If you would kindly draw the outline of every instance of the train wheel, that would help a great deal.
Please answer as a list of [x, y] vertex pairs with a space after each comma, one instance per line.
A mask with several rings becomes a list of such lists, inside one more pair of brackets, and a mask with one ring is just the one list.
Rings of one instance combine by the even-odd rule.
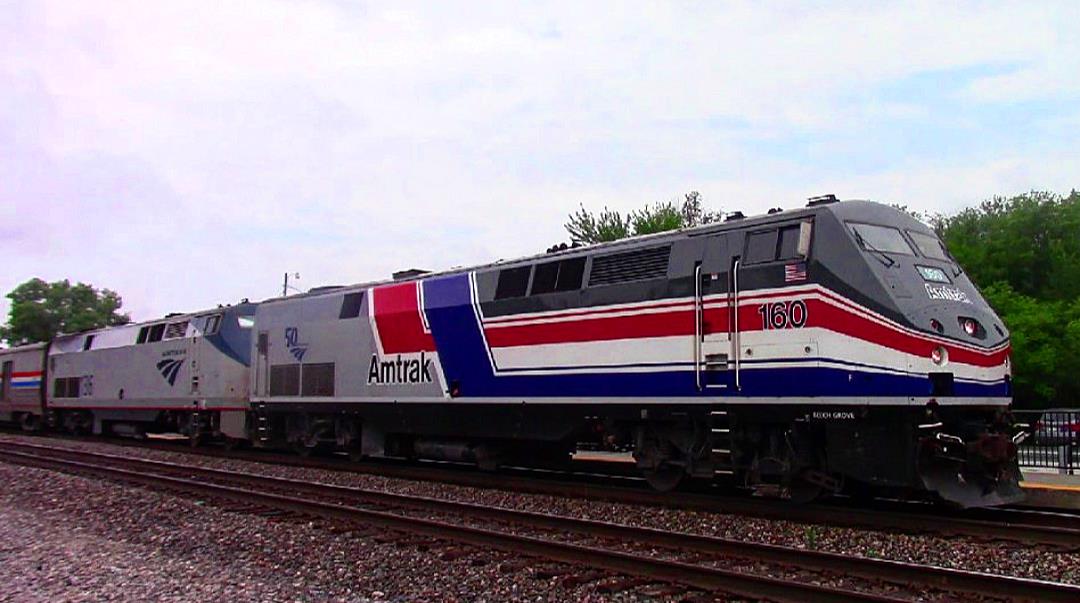
[[808, 482], [800, 478], [794, 478], [788, 486], [788, 491], [790, 500], [798, 504], [804, 504], [812, 502], [820, 498], [824, 495], [824, 489], [822, 486]]
[[42, 423], [39, 417], [31, 413], [27, 413], [21, 416], [20, 425], [23, 431], [28, 432], [36, 432], [41, 430]]
[[844, 487], [842, 478], [835, 477], [814, 469], [805, 469], [797, 475], [793, 476], [788, 484], [788, 494], [791, 501], [801, 504], [809, 503], [841, 491]]
[[292, 450], [298, 455], [305, 458], [313, 456], [316, 452], [319, 445], [309, 446], [304, 441], [296, 441], [291, 446]]
[[243, 448], [246, 443], [245, 439], [228, 436], [224, 436], [224, 442], [223, 440], [224, 448], [228, 451], [235, 451]]
[[644, 476], [648, 484], [654, 489], [661, 492], [669, 492], [677, 488], [684, 478], [686, 473], [683, 467], [664, 463], [659, 468], [653, 469], [648, 469], [644, 471]]

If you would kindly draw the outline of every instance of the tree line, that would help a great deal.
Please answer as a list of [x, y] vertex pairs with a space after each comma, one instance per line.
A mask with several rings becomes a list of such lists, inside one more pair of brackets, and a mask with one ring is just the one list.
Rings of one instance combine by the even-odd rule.
[[[1036, 408], [1080, 406], [1080, 193], [1072, 191], [1067, 197], [1044, 190], [1009, 197], [997, 196], [953, 214], [914, 214], [933, 228], [1011, 331], [1015, 399], [1017, 407]], [[57, 334], [128, 323], [131, 317], [120, 312], [122, 298], [115, 292], [65, 280], [49, 283], [35, 277], [8, 293], [11, 305], [7, 324], [0, 326], [0, 339], [9, 345], [45, 341]], [[564, 225], [574, 243], [590, 244], [720, 221], [722, 212], [705, 208], [701, 195], [694, 190], [679, 200], [659, 202], [626, 214], [606, 208], [596, 213], [581, 206]]]
[[1010, 197], [995, 197], [951, 215], [937, 215], [926, 218], [1010, 330], [1016, 406], [1029, 408], [1080, 407], [1080, 193], [1074, 190], [1067, 197], [1043, 190]]

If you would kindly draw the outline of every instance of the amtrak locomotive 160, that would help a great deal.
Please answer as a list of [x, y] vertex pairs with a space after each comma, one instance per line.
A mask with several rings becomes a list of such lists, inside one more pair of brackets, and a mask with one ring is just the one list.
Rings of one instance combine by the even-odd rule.
[[[805, 208], [709, 225], [442, 273], [407, 273], [392, 281], [334, 288], [141, 324], [58, 337], [48, 346], [0, 351], [5, 369], [3, 418], [75, 429], [136, 433], [167, 430], [258, 446], [345, 450], [356, 456], [396, 456], [471, 461], [484, 466], [565, 461], [582, 442], [631, 451], [638, 467], [657, 489], [672, 489], [685, 479], [718, 479], [807, 499], [831, 492], [927, 494], [964, 506], [1000, 504], [1020, 499], [1015, 445], [1024, 434], [1012, 420], [1008, 332], [931, 229], [902, 212], [882, 204], [817, 197]], [[35, 406], [16, 394], [33, 375], [42, 392]]]

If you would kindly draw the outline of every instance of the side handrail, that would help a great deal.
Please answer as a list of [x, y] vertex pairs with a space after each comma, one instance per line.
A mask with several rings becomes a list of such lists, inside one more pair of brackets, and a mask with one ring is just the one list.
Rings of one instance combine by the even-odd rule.
[[701, 282], [702, 268], [700, 262], [695, 268], [694, 318], [695, 324], [694, 355], [694, 365], [696, 386], [699, 391], [702, 390], [701, 375], [702, 324]]
[[739, 278], [740, 260], [736, 259], [734, 263], [733, 268], [733, 305], [732, 309], [734, 318], [733, 323], [734, 331], [731, 338], [733, 349], [734, 367], [735, 365], [734, 384], [736, 390], [741, 389], [740, 382], [740, 357], [741, 339], [739, 327]]

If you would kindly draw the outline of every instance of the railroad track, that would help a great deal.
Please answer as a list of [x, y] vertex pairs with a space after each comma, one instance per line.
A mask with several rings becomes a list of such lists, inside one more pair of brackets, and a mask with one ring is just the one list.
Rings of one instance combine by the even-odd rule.
[[[624, 475], [599, 475], [593, 471], [598, 463], [588, 464], [585, 472], [512, 468], [495, 473], [480, 471], [469, 465], [429, 462], [415, 463], [386, 459], [356, 462], [332, 456], [307, 457], [267, 450], [231, 450], [209, 446], [193, 448], [183, 442], [156, 439], [146, 440], [112, 438], [104, 441], [115, 445], [278, 465], [376, 475], [393, 478], [526, 493], [731, 514], [822, 525], [968, 538], [980, 541], [1005, 541], [1046, 547], [1059, 551], [1080, 551], [1080, 514], [1063, 509], [1057, 512], [1022, 508], [1003, 508], [958, 510], [935, 505], [897, 501], [849, 502], [842, 500], [811, 505], [798, 505], [782, 500], [747, 496], [716, 488], [701, 488], [669, 494], [652, 491], [643, 482]], [[41, 438], [104, 443], [101, 437], [61, 436], [49, 435]]]
[[[628, 504], [658, 506], [824, 525], [968, 538], [981, 541], [1006, 541], [1047, 547], [1060, 551], [1080, 551], [1080, 514], [1008, 508], [958, 510], [935, 505], [895, 501], [877, 501], [868, 506], [845, 501], [800, 506], [783, 500], [735, 494], [717, 489], [700, 488], [671, 494], [652, 491], [639, 480], [628, 479], [625, 475], [599, 476], [592, 472], [580, 473], [547, 470], [511, 469], [495, 473], [479, 471], [473, 467], [444, 463], [415, 463], [371, 461], [355, 462], [333, 457], [306, 457], [263, 450], [230, 451], [213, 447], [192, 448], [184, 444], [159, 440], [121, 440], [110, 442], [123, 445], [278, 465], [369, 474], [386, 477], [533, 494], [542, 494]], [[101, 442], [99, 437], [87, 441]]]
[[[902, 594], [934, 592], [952, 598], [1058, 601], [1080, 601], [1080, 587], [1031, 580], [694, 535], [422, 497], [316, 483], [30, 444], [0, 442], [0, 458], [9, 462], [92, 475], [282, 511], [338, 522], [357, 522], [480, 547], [488, 547], [589, 568], [751, 598], [787, 601], [897, 601]], [[753, 573], [728, 567], [753, 568]]]

